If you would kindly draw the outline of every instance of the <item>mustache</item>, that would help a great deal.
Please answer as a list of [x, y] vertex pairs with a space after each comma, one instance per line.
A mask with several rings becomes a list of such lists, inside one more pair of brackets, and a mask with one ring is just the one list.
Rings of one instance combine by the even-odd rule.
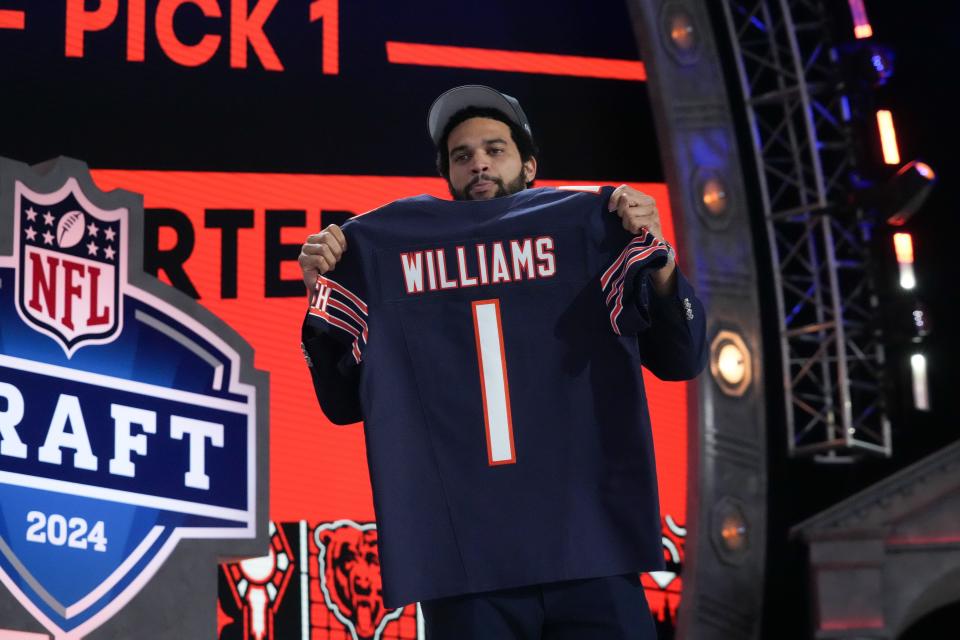
[[497, 184], [500, 189], [505, 189], [505, 184], [503, 180], [497, 177], [480, 174], [471, 179], [465, 187], [463, 192], [467, 192], [480, 182], [491, 182]]

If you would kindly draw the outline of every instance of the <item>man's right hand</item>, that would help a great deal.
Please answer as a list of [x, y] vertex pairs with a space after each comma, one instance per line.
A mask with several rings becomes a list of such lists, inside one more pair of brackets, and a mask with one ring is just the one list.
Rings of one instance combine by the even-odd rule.
[[303, 275], [303, 279], [309, 293], [314, 288], [317, 276], [332, 271], [346, 249], [346, 239], [338, 225], [330, 224], [319, 233], [310, 235], [303, 245], [298, 259]]

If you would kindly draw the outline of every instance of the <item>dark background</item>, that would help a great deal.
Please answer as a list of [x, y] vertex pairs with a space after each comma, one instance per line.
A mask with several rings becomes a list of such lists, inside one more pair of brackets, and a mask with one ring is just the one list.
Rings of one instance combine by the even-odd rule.
[[[866, 9], [874, 32], [873, 41], [888, 46], [895, 54], [893, 77], [874, 94], [875, 107], [893, 111], [902, 164], [918, 158], [930, 163], [939, 180], [923, 207], [901, 230], [913, 233], [917, 286], [911, 294], [898, 289], [895, 263], [882, 265], [887, 277], [879, 308], [888, 329], [888, 409], [892, 423], [893, 457], [886, 459], [869, 457], [849, 465], [821, 465], [808, 460], [787, 460], [783, 433], [771, 433], [768, 567], [763, 637], [797, 640], [811, 638], [809, 591], [805, 546], [788, 538], [792, 526], [953, 441], [960, 435], [960, 408], [954, 400], [957, 392], [952, 366], [960, 350], [960, 338], [951, 325], [960, 310], [960, 274], [954, 240], [959, 165], [954, 146], [957, 134], [953, 68], [960, 55], [960, 8], [957, 4], [923, 0], [907, 4], [866, 0]], [[960, 618], [960, 607], [956, 604], [929, 615], [900, 637], [905, 640], [954, 638]], [[927, 354], [932, 411], [926, 412], [912, 410], [908, 357], [916, 348]], [[910, 343], [908, 334], [896, 332], [919, 302], [926, 312], [933, 331], [919, 344]], [[860, 167], [865, 177], [881, 182], [896, 170], [878, 165]], [[875, 229], [889, 254], [893, 229], [881, 224]], [[844, 20], [850, 20], [846, 1], [826, 2]], [[877, 131], [873, 121], [864, 130]]]
[[933, 412], [906, 415], [897, 426], [901, 455], [915, 455], [914, 442], [920, 450], [952, 441], [960, 435], [960, 406], [953, 401], [956, 385], [952, 370], [953, 360], [960, 352], [960, 336], [951, 326], [960, 311], [960, 266], [956, 257], [953, 233], [960, 227], [957, 223], [958, 174], [960, 167], [956, 153], [957, 130], [955, 95], [952, 91], [956, 76], [952, 71], [960, 55], [960, 38], [956, 35], [960, 22], [960, 6], [956, 3], [941, 3], [926, 0], [908, 5], [890, 2], [868, 2], [867, 6], [877, 41], [888, 44], [895, 52], [895, 75], [889, 83], [878, 91], [878, 105], [893, 111], [903, 162], [918, 158], [928, 162], [937, 174], [938, 182], [922, 209], [903, 229], [914, 233], [917, 279], [916, 296], [929, 312], [933, 329], [924, 348], [928, 356], [932, 382], [931, 397]]
[[[384, 43], [394, 41], [631, 59], [640, 57], [623, 2], [476, 0], [454, 3], [437, 0], [403, 3], [362, 0], [340, 0], [340, 74], [321, 74], [322, 23], [309, 23], [309, 0], [280, 1], [263, 27], [285, 70], [266, 71], [250, 47], [246, 69], [230, 68], [228, 19], [205, 18], [190, 4], [176, 12], [175, 29], [182, 40], [193, 45], [208, 32], [223, 37], [217, 53], [204, 65], [190, 69], [168, 60], [152, 27], [157, 0], [147, 0], [145, 62], [126, 62], [126, 1], [110, 28], [87, 34], [83, 59], [64, 57], [65, 3], [0, 0], [0, 7], [27, 11], [25, 31], [0, 30], [0, 84], [5, 90], [0, 105], [4, 125], [0, 154], [31, 163], [62, 154], [83, 158], [94, 168], [206, 170], [373, 175], [435, 176], [432, 145], [427, 134], [426, 113], [433, 99], [449, 87], [467, 83], [488, 84], [521, 99], [542, 148], [541, 178], [662, 181], [652, 117], [644, 83], [389, 64]], [[230, 3], [220, 0], [225, 15]]]

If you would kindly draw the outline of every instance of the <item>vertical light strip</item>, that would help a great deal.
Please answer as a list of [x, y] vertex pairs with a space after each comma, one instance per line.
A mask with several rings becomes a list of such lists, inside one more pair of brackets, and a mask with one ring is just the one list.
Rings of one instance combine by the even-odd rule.
[[474, 325], [480, 373], [488, 451], [489, 465], [514, 463], [515, 459], [509, 396], [509, 391], [504, 352], [502, 330], [499, 308], [499, 299], [476, 301], [472, 303]]
[[913, 265], [912, 263], [899, 263], [899, 283], [901, 287], [906, 290], [911, 290], [915, 288], [916, 284], [916, 278]]
[[308, 532], [306, 519], [299, 522], [299, 548], [300, 596], [301, 618], [301, 640], [310, 640], [309, 611], [310, 606], [309, 601], [309, 567], [308, 544], [307, 536]]
[[927, 373], [927, 362], [924, 354], [912, 354], [910, 359], [912, 378], [914, 405], [915, 409], [926, 411], [930, 410]]
[[892, 113], [888, 110], [877, 110], [877, 119], [885, 164], [895, 165], [900, 163], [900, 157], [894, 124], [893, 125]]
[[867, 16], [863, 0], [849, 0], [849, 5], [854, 26], [855, 39], [864, 39], [872, 36], [873, 32]]
[[901, 287], [908, 290], [913, 289], [916, 285], [916, 280], [914, 270], [914, 257], [912, 241], [912, 236], [908, 233], [895, 233], [893, 237], [895, 251], [899, 269], [899, 282]]

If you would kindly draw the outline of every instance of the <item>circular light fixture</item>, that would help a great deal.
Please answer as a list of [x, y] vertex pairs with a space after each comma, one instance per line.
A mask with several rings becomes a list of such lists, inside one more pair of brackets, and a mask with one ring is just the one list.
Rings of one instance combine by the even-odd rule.
[[746, 536], [747, 532], [746, 523], [739, 511], [730, 511], [723, 519], [720, 524], [720, 537], [725, 547], [731, 551], [738, 551], [744, 548], [747, 542]]
[[694, 28], [691, 17], [684, 11], [680, 10], [672, 13], [669, 17], [669, 32], [671, 40], [678, 49], [684, 51], [690, 51], [696, 44], [696, 40]]
[[735, 345], [731, 343], [725, 343], [720, 349], [718, 355], [718, 370], [719, 374], [727, 384], [735, 386], [741, 383], [746, 373], [746, 366], [744, 358], [744, 353]]
[[727, 330], [721, 330], [714, 338], [711, 344], [710, 355], [710, 367], [712, 376], [725, 394], [736, 397], [743, 395], [752, 381], [751, 354], [740, 334]]
[[739, 564], [748, 556], [750, 549], [750, 524], [747, 519], [744, 505], [742, 501], [732, 496], [724, 496], [714, 506], [711, 510], [711, 525], [710, 538], [713, 546], [719, 558], [728, 564]]
[[734, 194], [731, 190], [726, 171], [720, 166], [701, 165], [695, 168], [688, 182], [693, 207], [701, 221], [710, 229], [714, 231], [720, 231], [729, 227], [735, 207]]
[[679, 2], [668, 2], [662, 7], [660, 17], [660, 37], [666, 49], [677, 62], [683, 65], [689, 65], [695, 63], [699, 57], [700, 42], [699, 31], [693, 14], [690, 9]]
[[703, 184], [701, 190], [701, 197], [703, 205], [708, 212], [714, 215], [720, 215], [726, 212], [728, 202], [725, 184], [717, 177], [709, 177]]

